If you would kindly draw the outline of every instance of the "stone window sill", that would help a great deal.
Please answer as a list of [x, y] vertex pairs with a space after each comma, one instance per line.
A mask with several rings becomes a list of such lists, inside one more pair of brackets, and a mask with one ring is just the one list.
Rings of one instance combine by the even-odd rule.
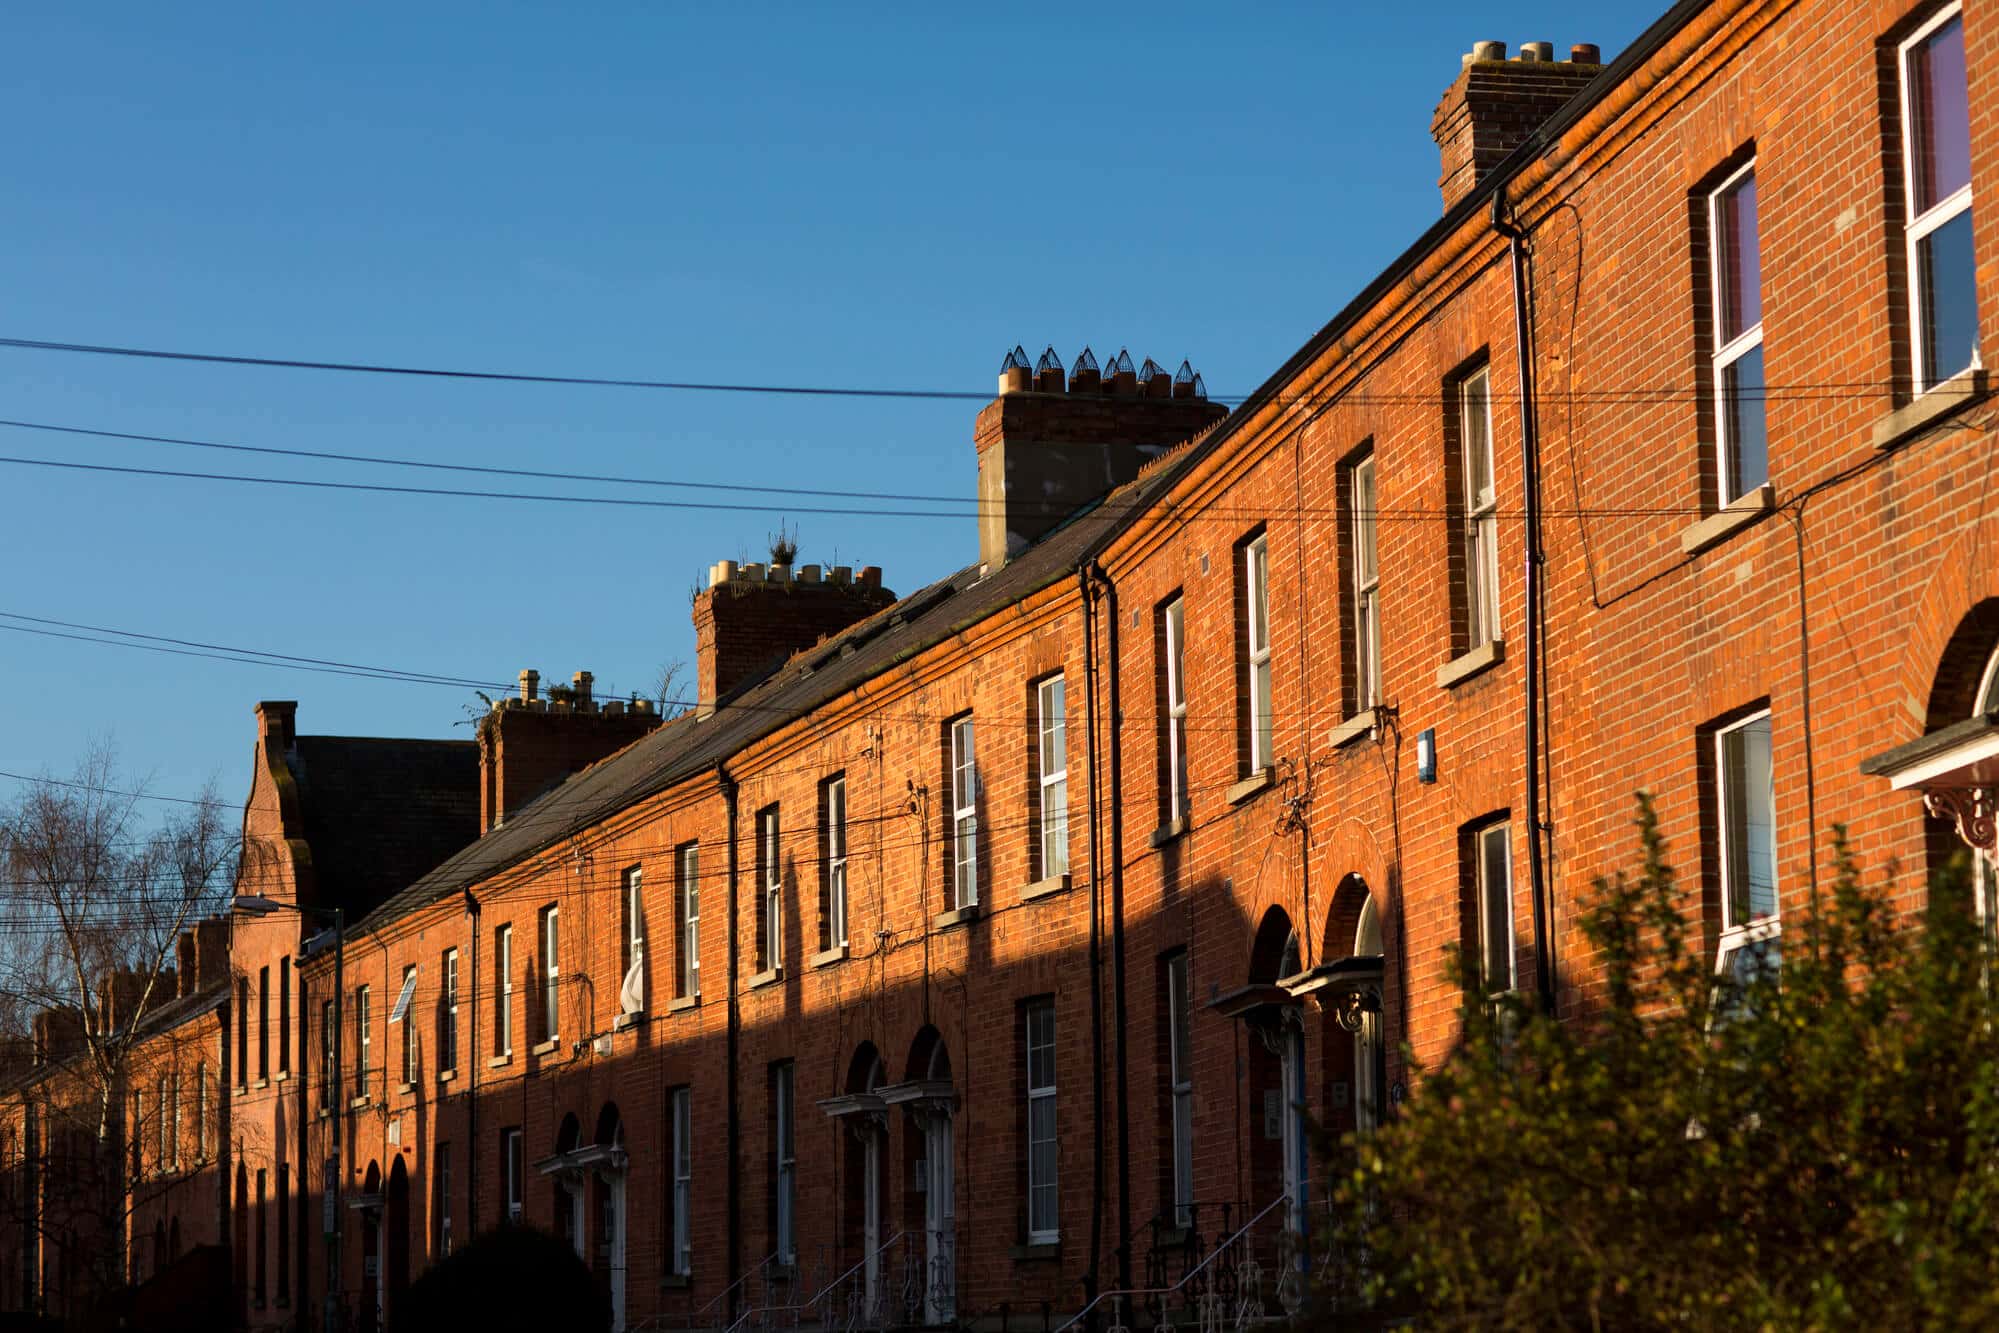
[[253, 1090], [261, 1090], [266, 1089], [269, 1085], [269, 1079], [260, 1077], [250, 1085]]
[[842, 944], [814, 953], [809, 960], [810, 966], [816, 969], [831, 966], [845, 960], [849, 955], [847, 945]]
[[976, 903], [968, 906], [937, 914], [933, 919], [933, 929], [943, 931], [967, 925], [978, 920], [980, 915], [980, 908]]
[[1232, 805], [1246, 801], [1271, 786], [1274, 780], [1274, 772], [1272, 768], [1266, 767], [1253, 773], [1229, 787], [1224, 794], [1225, 802]]
[[530, 1054], [536, 1057], [544, 1057], [555, 1053], [559, 1046], [559, 1038], [551, 1038], [531, 1047]]
[[497, 1069], [509, 1066], [512, 1062], [512, 1055], [510, 1051], [509, 1053], [492, 1057], [487, 1062], [487, 1068], [492, 1069]]
[[1354, 715], [1332, 730], [1328, 738], [1329, 745], [1336, 749], [1343, 748], [1371, 734], [1376, 725], [1377, 715], [1375, 709], [1369, 708]]
[[441, 1071], [436, 1075], [436, 1082], [440, 1084], [447, 1084], [455, 1080], [456, 1076], [455, 1066], [454, 1068]]
[[1016, 1262], [1060, 1262], [1060, 1249], [1059, 1242], [1034, 1242], [1012, 1245], [1009, 1250], [1010, 1258]]
[[415, 1090], [415, 1083], [411, 1082], [404, 1082], [397, 1085], [396, 1092], [401, 1095], [407, 1095], [412, 1094]]
[[1493, 639], [1453, 659], [1438, 669], [1435, 681], [1439, 689], [1452, 689], [1492, 668], [1504, 660], [1503, 639]]
[[290, 1078], [290, 1072], [281, 1069], [277, 1074], [273, 1076], [273, 1082], [278, 1083], [282, 1083], [286, 1081]]
[[752, 975], [748, 980], [747, 984], [748, 988], [753, 990], [772, 985], [782, 981], [784, 974], [782, 965], [777, 965]]
[[1768, 482], [1743, 494], [1719, 511], [1700, 520], [1682, 531], [1680, 539], [1684, 554], [1694, 555], [1719, 544], [1743, 529], [1757, 522], [1775, 509], [1774, 490]]
[[1188, 830], [1188, 820], [1184, 817], [1180, 817], [1163, 824], [1150, 835], [1150, 844], [1155, 849], [1162, 848], [1182, 837]]
[[1019, 893], [1020, 902], [1028, 902], [1060, 894], [1069, 890], [1071, 886], [1071, 875], [1066, 871], [1057, 875], [1049, 876], [1029, 884], [1022, 888]]
[[1873, 432], [1874, 448], [1881, 450], [1894, 449], [1923, 430], [1941, 421], [1986, 396], [1988, 385], [1987, 372], [1981, 368], [1970, 368], [1934, 386], [1912, 401], [1889, 412], [1876, 422]]
[[613, 1024], [613, 1032], [626, 1030], [644, 1023], [646, 1016], [643, 1010], [630, 1013], [621, 1013], [614, 1017]]
[[698, 1007], [701, 1003], [700, 996], [696, 994], [677, 997], [670, 1001], [666, 1009], [669, 1014], [684, 1012]]
[[362, 1094], [350, 1100], [349, 1105], [349, 1110], [359, 1110], [367, 1108], [371, 1102], [371, 1096], [367, 1094]]
[[685, 1290], [691, 1287], [691, 1274], [668, 1274], [661, 1277], [659, 1281], [659, 1287], [664, 1290]]

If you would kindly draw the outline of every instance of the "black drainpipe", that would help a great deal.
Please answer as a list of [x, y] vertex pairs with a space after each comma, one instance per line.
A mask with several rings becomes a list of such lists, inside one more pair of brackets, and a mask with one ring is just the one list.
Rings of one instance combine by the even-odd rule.
[[1094, 1300], [1100, 1289], [1100, 1264], [1105, 1194], [1105, 1127], [1103, 1073], [1104, 1038], [1100, 973], [1101, 969], [1100, 854], [1100, 807], [1097, 798], [1098, 750], [1094, 606], [1088, 564], [1081, 564], [1077, 570], [1084, 622], [1086, 725], [1089, 779], [1087, 789], [1090, 850], [1090, 968], [1092, 1115], [1092, 1191], [1089, 1263], [1084, 1279], [1085, 1301]]
[[1115, 585], [1099, 564], [1093, 561], [1088, 574], [1105, 599], [1107, 612], [1106, 670], [1108, 677], [1108, 713], [1111, 910], [1113, 987], [1113, 1021], [1116, 1045], [1116, 1094], [1119, 1173], [1118, 1181], [1119, 1213], [1118, 1281], [1120, 1289], [1131, 1290], [1130, 1250], [1132, 1239], [1130, 1172], [1130, 1102], [1128, 1084], [1126, 981], [1122, 850], [1121, 711], [1119, 633], [1119, 607]]
[[737, 1069], [740, 1043], [740, 1018], [738, 1006], [738, 920], [739, 828], [738, 785], [720, 761], [716, 765], [717, 781], [726, 805], [728, 902], [728, 952], [726, 1053], [728, 1070], [726, 1100], [727, 1192], [726, 1290], [732, 1289], [741, 1275], [741, 1254], [740, 1113]]
[[1525, 821], [1529, 838], [1530, 881], [1535, 941], [1536, 984], [1542, 1012], [1552, 1016], [1556, 1011], [1553, 946], [1542, 846], [1543, 826], [1540, 799], [1539, 746], [1541, 607], [1541, 568], [1545, 561], [1540, 524], [1538, 447], [1529, 326], [1525, 231], [1507, 217], [1506, 191], [1499, 189], [1492, 196], [1491, 222], [1495, 232], [1509, 240], [1520, 395], [1525, 560], [1524, 579], [1526, 651], [1524, 665], [1525, 713]]

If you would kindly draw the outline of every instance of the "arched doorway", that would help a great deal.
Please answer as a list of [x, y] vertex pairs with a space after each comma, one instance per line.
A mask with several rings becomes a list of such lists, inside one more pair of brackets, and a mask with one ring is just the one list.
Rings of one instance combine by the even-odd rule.
[[910, 1196], [904, 1216], [921, 1216], [923, 1240], [919, 1272], [906, 1275], [906, 1283], [912, 1277], [922, 1291], [922, 1322], [932, 1325], [949, 1324], [955, 1317], [955, 1173], [953, 1119], [956, 1101], [951, 1062], [940, 1033], [926, 1025], [912, 1044], [904, 1081], [878, 1090], [885, 1105], [904, 1107], [914, 1131], [905, 1138]]
[[403, 1157], [399, 1154], [392, 1163], [384, 1203], [385, 1246], [383, 1283], [384, 1295], [381, 1304], [385, 1312], [394, 1310], [409, 1281], [410, 1233], [411, 1216], [408, 1171]]
[[[552, 1224], [557, 1234], [568, 1243], [578, 1256], [587, 1260], [584, 1217], [584, 1203], [581, 1190], [569, 1173], [558, 1168], [549, 1171], [554, 1180]], [[580, 1143], [580, 1124], [574, 1113], [568, 1113], [560, 1124], [554, 1147], [557, 1159], [573, 1154]]]
[[612, 1312], [612, 1333], [623, 1331], [626, 1322], [628, 1225], [626, 1157], [622, 1119], [615, 1103], [607, 1103], [600, 1112], [594, 1142], [596, 1151], [588, 1154], [587, 1173], [575, 1185], [578, 1192], [594, 1186], [597, 1197], [593, 1266], [601, 1285], [606, 1288]]
[[[1324, 1052], [1328, 1084], [1325, 1099], [1331, 1128], [1366, 1133], [1378, 1126], [1384, 1115], [1385, 1059], [1382, 1006], [1377, 1002], [1365, 1005], [1341, 1002], [1329, 996], [1347, 997], [1348, 987], [1324, 984], [1312, 991], [1326, 1008]], [[1328, 916], [1322, 966], [1312, 974], [1313, 981], [1372, 977], [1378, 982], [1384, 963], [1379, 901], [1360, 874], [1348, 874], [1336, 887]]]
[[[1285, 997], [1244, 1014], [1258, 1040], [1251, 1049], [1251, 1087], [1262, 1095], [1261, 1133], [1252, 1151], [1252, 1175], [1261, 1187], [1250, 1206], [1259, 1207], [1278, 1190], [1287, 1201], [1286, 1230], [1301, 1236], [1306, 1226], [1308, 1137], [1305, 1115], [1304, 1034], [1298, 1005]], [[1290, 917], [1280, 906], [1267, 909], [1252, 945], [1249, 981], [1253, 988], [1272, 987], [1303, 972], [1301, 941]]]
[[879, 1308], [883, 1290], [882, 1265], [886, 1115], [878, 1090], [886, 1083], [886, 1071], [875, 1045], [864, 1041], [851, 1059], [843, 1096], [826, 1109], [846, 1123], [846, 1185], [843, 1192], [844, 1230], [859, 1252], [849, 1263], [860, 1265], [859, 1297], [865, 1317], [872, 1319]]
[[371, 1162], [367, 1169], [361, 1194], [355, 1201], [362, 1223], [362, 1274], [359, 1316], [363, 1333], [373, 1333], [386, 1327], [382, 1277], [382, 1178], [379, 1164]]

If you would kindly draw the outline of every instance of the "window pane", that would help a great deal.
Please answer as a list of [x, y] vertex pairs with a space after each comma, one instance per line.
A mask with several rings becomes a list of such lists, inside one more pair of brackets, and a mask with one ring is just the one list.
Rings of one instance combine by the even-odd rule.
[[1966, 67], [1961, 17], [1954, 17], [1907, 52], [1908, 108], [1913, 118], [1910, 147], [1916, 211], [1921, 213], [1969, 182], [1969, 142]]
[[1256, 766], [1260, 768], [1271, 763], [1273, 754], [1273, 720], [1271, 714], [1272, 682], [1271, 664], [1267, 658], [1254, 667], [1255, 710], [1257, 719], [1256, 754]]
[[1978, 326], [1970, 209], [1966, 209], [1918, 241], [1917, 254], [1924, 388], [1933, 385], [1970, 366], [1977, 352]]
[[1763, 349], [1760, 342], [1729, 363], [1722, 371], [1725, 419], [1726, 493], [1721, 498], [1724, 504], [1763, 484], [1768, 480], [1764, 361]]
[[1462, 383], [1465, 482], [1468, 508], [1477, 508], [1490, 499], [1492, 491], [1490, 425], [1487, 372], [1481, 371]]
[[1765, 716], [1723, 733], [1720, 739], [1726, 825], [1727, 927], [1774, 915], [1777, 909], [1775, 868], [1773, 795], [1769, 719]]
[[1063, 772], [1066, 766], [1065, 743], [1065, 691], [1063, 678], [1058, 677], [1040, 686], [1041, 769], [1044, 778]]
[[1512, 919], [1510, 841], [1508, 828], [1502, 825], [1482, 832], [1479, 837], [1484, 982], [1490, 990], [1511, 990], [1514, 985], [1514, 963], [1512, 945]]
[[1757, 229], [1757, 180], [1752, 172], [1716, 196], [1714, 208], [1717, 256], [1719, 345], [1726, 345], [1760, 322], [1760, 256]]
[[1068, 871], [1067, 855], [1068, 837], [1066, 803], [1066, 779], [1051, 783], [1043, 789], [1043, 827], [1042, 868], [1045, 876], [1062, 874]]
[[1374, 460], [1369, 458], [1357, 465], [1353, 471], [1352, 500], [1354, 519], [1356, 571], [1358, 581], [1363, 584], [1372, 583], [1376, 576], [1376, 496]]
[[1268, 647], [1268, 636], [1267, 542], [1260, 538], [1248, 548], [1247, 556], [1248, 564], [1250, 618], [1249, 634], [1251, 650], [1258, 653]]

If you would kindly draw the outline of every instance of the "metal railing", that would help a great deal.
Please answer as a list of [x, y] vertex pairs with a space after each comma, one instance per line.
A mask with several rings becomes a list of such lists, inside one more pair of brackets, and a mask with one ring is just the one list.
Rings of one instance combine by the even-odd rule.
[[[1253, 1215], [1171, 1285], [1101, 1292], [1055, 1331], [1065, 1333], [1083, 1323], [1101, 1305], [1109, 1303], [1111, 1329], [1128, 1329], [1127, 1308], [1136, 1299], [1141, 1299], [1156, 1312], [1154, 1324], [1166, 1322], [1166, 1302], [1184, 1292], [1202, 1333], [1244, 1328], [1264, 1314], [1263, 1269], [1254, 1256], [1251, 1233], [1268, 1215], [1290, 1206], [1290, 1196], [1280, 1196]], [[1287, 1261], [1290, 1232], [1286, 1227], [1279, 1242], [1279, 1283], [1296, 1267], [1294, 1249]]]
[[[940, 1230], [916, 1232], [902, 1231], [816, 1290], [809, 1298], [787, 1301], [773, 1299], [741, 1311], [724, 1333], [775, 1333], [779, 1330], [807, 1329], [850, 1332], [952, 1324], [955, 1318], [955, 1232]], [[871, 1259], [876, 1265], [876, 1278], [871, 1292], [865, 1271]], [[894, 1256], [898, 1246], [902, 1252], [899, 1263]]]

